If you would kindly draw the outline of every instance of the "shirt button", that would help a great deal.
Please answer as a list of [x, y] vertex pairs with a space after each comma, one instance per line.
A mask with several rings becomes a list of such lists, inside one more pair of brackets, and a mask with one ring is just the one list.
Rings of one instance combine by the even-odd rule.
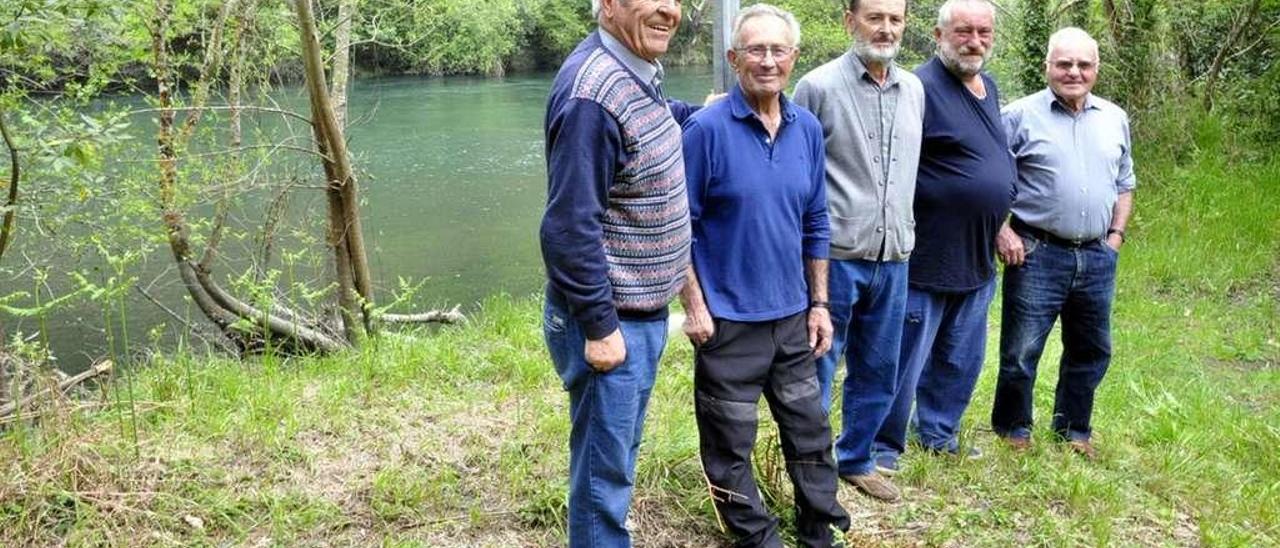
[[869, 133], [868, 136], [869, 139], [875, 139], [875, 134], [873, 133]]
[[874, 157], [873, 159], [873, 163], [879, 163], [880, 159], [879, 157]]
[[877, 227], [876, 232], [878, 233], [882, 233], [884, 232], [884, 228], [882, 227]]
[[1081, 217], [1086, 217], [1086, 212], [1084, 211], [1083, 210], [1080, 214]]

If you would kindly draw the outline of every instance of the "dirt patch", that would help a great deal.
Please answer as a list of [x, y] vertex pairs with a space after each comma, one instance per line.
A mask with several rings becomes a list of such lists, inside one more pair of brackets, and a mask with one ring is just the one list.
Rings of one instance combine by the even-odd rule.
[[1220, 369], [1249, 373], [1273, 370], [1280, 366], [1280, 362], [1273, 358], [1245, 359], [1229, 359], [1208, 358], [1204, 361], [1209, 367]]

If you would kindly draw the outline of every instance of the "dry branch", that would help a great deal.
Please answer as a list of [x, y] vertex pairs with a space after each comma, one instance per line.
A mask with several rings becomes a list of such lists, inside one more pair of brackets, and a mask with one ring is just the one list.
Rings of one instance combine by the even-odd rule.
[[[61, 381], [55, 389], [60, 394], [64, 394], [71, 388], [99, 375], [110, 372], [114, 364], [109, 360], [105, 360], [94, 365], [85, 371]], [[50, 388], [45, 388], [27, 396], [19, 398], [13, 402], [0, 407], [0, 421], [31, 405], [54, 390]]]
[[384, 314], [381, 318], [384, 322], [391, 323], [458, 323], [464, 321], [465, 317], [461, 312], [459, 307], [456, 306], [451, 309], [446, 311], [440, 310], [435, 310], [421, 313], [405, 314]]

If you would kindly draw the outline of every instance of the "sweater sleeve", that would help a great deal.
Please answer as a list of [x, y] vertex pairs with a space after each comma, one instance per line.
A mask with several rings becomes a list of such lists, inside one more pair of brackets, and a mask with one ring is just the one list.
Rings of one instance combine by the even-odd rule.
[[703, 105], [692, 105], [683, 101], [672, 99], [668, 99], [667, 104], [674, 120], [678, 125], [682, 125], [691, 115], [701, 109]]
[[548, 199], [540, 230], [540, 243], [547, 274], [552, 288], [564, 295], [571, 314], [584, 330], [588, 339], [598, 340], [618, 329], [618, 316], [612, 301], [612, 286], [608, 277], [608, 264], [603, 244], [602, 216], [608, 205], [608, 192], [625, 152], [617, 123], [598, 103], [580, 99], [570, 99], [552, 116], [547, 127]]

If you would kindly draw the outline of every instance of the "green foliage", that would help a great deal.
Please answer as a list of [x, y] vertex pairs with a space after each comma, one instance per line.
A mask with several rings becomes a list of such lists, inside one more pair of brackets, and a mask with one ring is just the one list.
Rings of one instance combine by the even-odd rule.
[[801, 56], [798, 63], [803, 66], [816, 66], [842, 54], [849, 48], [851, 41], [843, 25], [843, 15], [844, 9], [840, 0], [778, 0], [769, 2], [793, 13], [801, 24]]
[[1175, 79], [1169, 78], [1157, 63], [1157, 54], [1161, 48], [1161, 24], [1158, 11], [1160, 0], [1124, 0], [1113, 2], [1118, 6], [1110, 15], [1110, 40], [1100, 40], [1102, 61], [1095, 93], [1108, 97], [1132, 113], [1140, 112], [1153, 105], [1157, 99], [1174, 90]]
[[1044, 65], [1046, 47], [1049, 37], [1054, 31], [1050, 11], [1051, 7], [1048, 2], [1024, 2], [1022, 6], [1020, 35], [1013, 52], [1018, 67], [1016, 83], [1024, 96], [1045, 87]]
[[552, 66], [559, 60], [564, 58], [594, 27], [590, 12], [589, 2], [574, 0], [525, 0], [519, 3], [519, 18], [526, 23], [523, 29], [525, 45], [519, 48], [519, 53], [512, 59], [512, 64], [545, 68]]
[[[104, 384], [106, 409], [50, 411], [40, 425], [14, 424], [0, 436], [0, 545], [69, 545], [94, 539], [169, 538], [184, 544], [241, 545], [267, 538], [281, 545], [451, 545], [461, 538], [478, 546], [563, 544], [568, 430], [567, 399], [542, 346], [538, 299], [491, 298], [466, 325], [375, 338], [361, 350], [324, 358], [229, 360], [185, 353], [157, 354], [149, 366], [136, 370], [132, 397], [123, 379]], [[1280, 172], [1276, 158], [1240, 155], [1231, 124], [1219, 118], [1187, 114], [1195, 99], [1153, 111], [1136, 147], [1143, 174], [1130, 240], [1122, 252], [1114, 320], [1115, 360], [1098, 393], [1094, 427], [1103, 458], [1091, 463], [1078, 458], [1038, 428], [1030, 453], [1008, 452], [983, 427], [995, 384], [997, 357], [991, 352], [961, 432], [962, 442], [985, 450], [983, 461], [953, 460], [909, 448], [896, 481], [906, 488], [907, 500], [895, 505], [875, 505], [842, 487], [840, 498], [857, 515], [849, 545], [1165, 545], [1270, 546], [1280, 542], [1280, 472], [1272, 450], [1280, 441], [1280, 316], [1274, 295], [1280, 278], [1280, 194], [1273, 191]], [[716, 526], [698, 459], [690, 346], [673, 334], [652, 395], [637, 472], [633, 515], [639, 545], [708, 546], [728, 541]], [[763, 408], [755, 463], [785, 532], [793, 521], [772, 427]], [[1056, 367], [1042, 367], [1035, 404], [1042, 417], [1051, 412]], [[1044, 357], [1049, 364], [1062, 348], [1054, 335]], [[193, 529], [187, 516], [201, 518], [203, 529]]]

